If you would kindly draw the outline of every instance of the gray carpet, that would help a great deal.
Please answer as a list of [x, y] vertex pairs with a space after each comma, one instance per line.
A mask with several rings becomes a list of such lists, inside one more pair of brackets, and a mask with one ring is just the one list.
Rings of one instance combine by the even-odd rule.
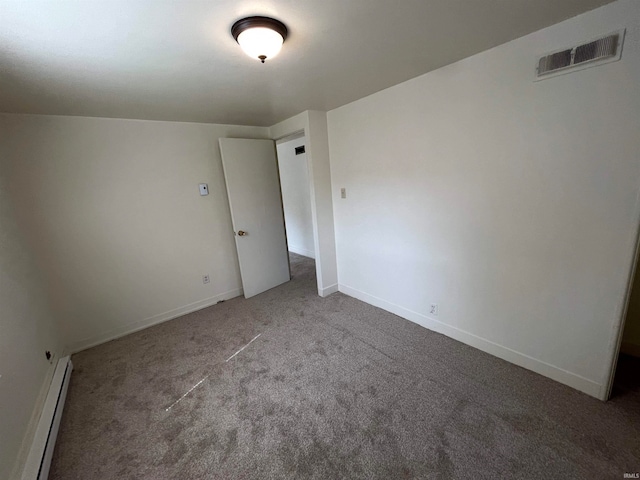
[[[251, 299], [237, 298], [77, 354], [73, 358], [75, 367], [51, 469], [50, 479], [230, 479], [337, 478], [522, 479], [622, 479], [625, 472], [640, 472], [640, 390], [626, 385], [609, 403], [602, 402], [339, 293], [323, 299], [317, 296], [313, 261], [292, 254], [293, 281]], [[258, 338], [227, 363], [227, 359], [260, 334]]]

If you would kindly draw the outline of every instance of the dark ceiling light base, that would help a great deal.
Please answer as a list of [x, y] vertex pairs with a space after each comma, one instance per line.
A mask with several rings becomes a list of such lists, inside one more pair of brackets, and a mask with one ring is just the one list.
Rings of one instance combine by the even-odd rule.
[[[286, 39], [288, 35], [288, 29], [283, 23], [273, 18], [261, 16], [253, 16], [240, 19], [233, 24], [231, 28], [231, 33], [233, 37], [241, 46], [245, 52], [254, 58], [258, 58], [264, 64], [268, 55], [275, 56]], [[271, 54], [269, 49], [263, 52], [254, 50], [250, 54], [247, 50], [245, 44], [239, 40], [240, 34], [254, 28], [268, 29], [282, 37], [282, 41], [277, 41], [276, 47]]]
[[262, 27], [263, 28], [268, 28], [275, 31], [281, 35], [284, 41], [287, 37], [288, 33], [287, 27], [281, 22], [273, 18], [261, 16], [253, 16], [241, 19], [234, 23], [231, 29], [231, 33], [235, 40], [237, 41], [240, 34], [244, 31], [250, 28]]

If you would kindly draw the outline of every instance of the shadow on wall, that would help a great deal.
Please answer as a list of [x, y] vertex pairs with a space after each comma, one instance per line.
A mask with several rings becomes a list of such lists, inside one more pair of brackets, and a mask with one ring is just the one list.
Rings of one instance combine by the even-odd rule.
[[630, 298], [626, 317], [622, 343], [621, 348], [621, 352], [638, 357], [640, 357], [640, 267], [637, 263]]

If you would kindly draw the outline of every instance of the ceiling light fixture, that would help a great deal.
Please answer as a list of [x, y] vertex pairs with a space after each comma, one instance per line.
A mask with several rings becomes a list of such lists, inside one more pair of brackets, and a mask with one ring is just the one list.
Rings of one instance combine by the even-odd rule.
[[258, 58], [263, 64], [267, 58], [271, 59], [278, 54], [288, 34], [287, 27], [281, 22], [273, 18], [258, 16], [253, 16], [238, 20], [231, 28], [231, 34], [241, 47], [246, 54], [253, 58]]

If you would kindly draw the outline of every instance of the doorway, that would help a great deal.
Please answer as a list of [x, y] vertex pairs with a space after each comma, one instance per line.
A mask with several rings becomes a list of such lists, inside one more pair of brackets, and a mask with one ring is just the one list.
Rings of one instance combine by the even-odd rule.
[[244, 295], [247, 299], [291, 280], [290, 271], [275, 148], [273, 140], [263, 139], [219, 138], [224, 177], [226, 185]]
[[306, 280], [317, 284], [315, 259], [316, 255], [310, 179], [304, 134], [296, 134], [276, 142], [265, 139], [220, 138], [219, 143], [233, 226], [243, 288], [245, 299], [254, 296], [291, 280], [291, 276], [300, 276], [304, 271]]
[[316, 267], [315, 262], [316, 257], [313, 230], [313, 221], [311, 207], [311, 194], [310, 181], [306, 151], [306, 138], [303, 131], [277, 140], [276, 146], [281, 193], [292, 279], [304, 279], [316, 283], [315, 271]]
[[336, 251], [336, 242], [333, 212], [333, 195], [331, 179], [327, 117], [326, 112], [308, 110], [270, 127], [270, 135], [272, 139], [277, 140], [288, 137], [298, 132], [303, 132], [306, 139], [306, 153], [310, 184], [311, 204], [315, 252], [316, 278], [316, 286], [319, 296], [325, 297], [339, 291]]

